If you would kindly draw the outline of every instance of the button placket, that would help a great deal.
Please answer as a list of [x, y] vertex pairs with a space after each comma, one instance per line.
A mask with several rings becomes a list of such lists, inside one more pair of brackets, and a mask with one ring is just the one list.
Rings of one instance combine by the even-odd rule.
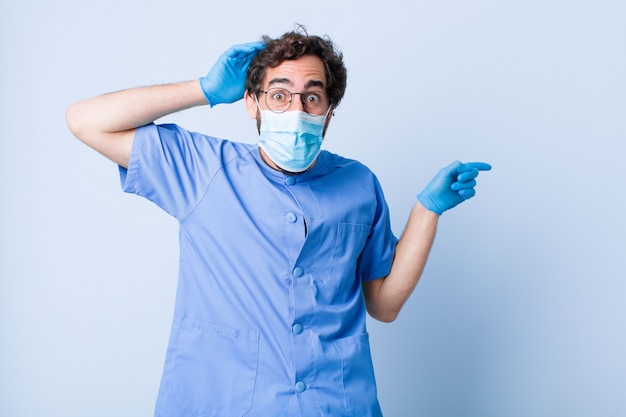
[[[314, 361], [315, 356], [307, 328], [311, 314], [314, 308], [312, 304], [310, 277], [305, 269], [298, 264], [297, 260], [300, 255], [299, 251], [293, 254], [293, 259], [297, 261], [292, 266], [290, 281], [293, 294], [292, 303], [293, 313], [291, 325], [291, 336], [293, 345], [294, 363], [294, 394], [301, 395], [309, 389], [304, 381], [315, 377]], [[304, 216], [296, 197], [292, 194], [293, 198], [298, 207], [288, 207], [284, 217], [287, 225], [287, 232], [290, 239], [298, 239], [298, 231], [293, 229], [291, 225], [303, 226]], [[296, 188], [289, 188], [297, 184], [297, 178], [288, 176], [283, 180], [288, 193]], [[305, 245], [303, 241], [300, 249]]]

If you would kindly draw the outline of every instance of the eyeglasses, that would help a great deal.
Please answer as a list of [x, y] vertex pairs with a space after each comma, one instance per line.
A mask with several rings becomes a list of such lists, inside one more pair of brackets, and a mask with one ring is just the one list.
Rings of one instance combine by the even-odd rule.
[[299, 95], [304, 111], [309, 114], [314, 115], [321, 115], [326, 113], [330, 105], [328, 97], [326, 93], [322, 91], [310, 91], [303, 93], [293, 93], [283, 88], [272, 88], [267, 91], [259, 91], [259, 93], [265, 93], [265, 102], [269, 110], [275, 113], [282, 113], [287, 111], [290, 107], [293, 100], [293, 96]]

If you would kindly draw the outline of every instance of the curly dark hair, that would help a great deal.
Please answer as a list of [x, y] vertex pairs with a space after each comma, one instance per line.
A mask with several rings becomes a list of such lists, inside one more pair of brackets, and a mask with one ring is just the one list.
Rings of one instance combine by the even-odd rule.
[[266, 44], [266, 48], [259, 52], [253, 59], [248, 70], [246, 78], [246, 91], [252, 95], [257, 94], [261, 89], [261, 84], [266, 72], [266, 67], [275, 68], [286, 60], [295, 60], [305, 55], [314, 55], [319, 57], [324, 64], [327, 82], [326, 91], [333, 107], [337, 107], [345, 92], [347, 80], [347, 71], [343, 62], [343, 54], [336, 50], [330, 38], [310, 35], [301, 27], [302, 34], [295, 31], [288, 32], [276, 39], [263, 35], [263, 40]]

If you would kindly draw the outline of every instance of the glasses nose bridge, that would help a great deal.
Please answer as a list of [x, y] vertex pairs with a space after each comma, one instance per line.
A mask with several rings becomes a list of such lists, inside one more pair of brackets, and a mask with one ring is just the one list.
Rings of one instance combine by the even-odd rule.
[[[305, 93], [292, 93], [290, 92], [289, 106], [291, 110], [292, 105], [293, 107], [294, 101], [295, 101], [299, 107], [297, 110], [304, 111], [304, 103], [303, 99]], [[296, 96], [298, 96], [296, 101]]]

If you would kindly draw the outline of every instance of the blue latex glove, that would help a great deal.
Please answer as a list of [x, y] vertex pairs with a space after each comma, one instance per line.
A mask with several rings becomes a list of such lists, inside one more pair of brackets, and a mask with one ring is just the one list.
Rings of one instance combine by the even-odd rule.
[[199, 79], [202, 90], [211, 107], [217, 104], [224, 103], [233, 103], [243, 98], [244, 94], [246, 76], [250, 63], [257, 52], [265, 48], [265, 42], [252, 42], [240, 45], [235, 45], [222, 54], [207, 75]]
[[490, 170], [492, 165], [480, 162], [463, 163], [456, 161], [446, 167], [442, 168], [421, 193], [416, 196], [424, 207], [440, 215], [445, 211], [452, 208], [475, 195], [474, 189], [479, 171]]

